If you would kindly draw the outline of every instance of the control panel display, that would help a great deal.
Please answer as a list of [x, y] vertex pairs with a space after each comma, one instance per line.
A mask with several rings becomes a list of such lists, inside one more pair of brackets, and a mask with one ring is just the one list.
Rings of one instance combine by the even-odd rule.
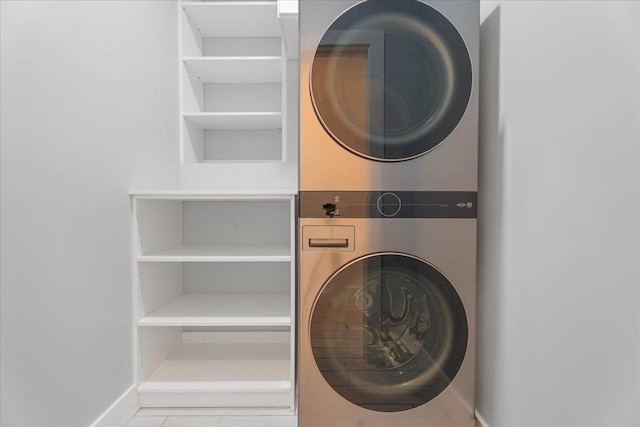
[[477, 218], [477, 192], [406, 191], [395, 192], [391, 191], [309, 191], [300, 193], [300, 217], [305, 218]]

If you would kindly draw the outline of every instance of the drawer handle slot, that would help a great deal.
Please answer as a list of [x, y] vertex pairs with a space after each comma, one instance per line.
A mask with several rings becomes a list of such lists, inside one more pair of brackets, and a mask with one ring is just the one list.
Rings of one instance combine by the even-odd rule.
[[349, 239], [331, 238], [309, 238], [309, 247], [320, 248], [318, 247], [327, 248], [349, 248]]

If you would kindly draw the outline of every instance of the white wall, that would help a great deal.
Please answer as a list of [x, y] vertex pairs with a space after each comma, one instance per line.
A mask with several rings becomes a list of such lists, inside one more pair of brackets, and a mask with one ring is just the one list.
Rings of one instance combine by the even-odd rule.
[[132, 362], [132, 250], [130, 210], [128, 192], [130, 188], [177, 188], [178, 180], [177, 12], [174, 1], [1, 1], [1, 249], [1, 425], [6, 426], [88, 426], [133, 383]]
[[482, 49], [480, 224], [478, 411], [491, 427], [546, 426], [639, 426], [640, 416], [639, 227], [639, 200], [640, 3], [621, 1], [483, 1]]

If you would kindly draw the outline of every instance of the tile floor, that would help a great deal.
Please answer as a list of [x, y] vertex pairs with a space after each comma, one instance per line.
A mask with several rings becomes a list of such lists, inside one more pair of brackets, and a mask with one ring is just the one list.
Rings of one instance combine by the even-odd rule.
[[[295, 417], [289, 416], [185, 416], [147, 416], [137, 415], [129, 422], [126, 427], [297, 427]], [[476, 421], [476, 427], [481, 427], [480, 423]]]
[[128, 423], [126, 427], [296, 427], [296, 417], [290, 416], [269, 416], [265, 415], [257, 416], [160, 416], [149, 416], [137, 415]]

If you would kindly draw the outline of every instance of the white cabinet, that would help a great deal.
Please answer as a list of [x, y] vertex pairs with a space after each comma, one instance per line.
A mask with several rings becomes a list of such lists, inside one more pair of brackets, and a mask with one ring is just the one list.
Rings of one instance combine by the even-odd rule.
[[131, 192], [135, 230], [135, 351], [138, 403], [149, 411], [183, 408], [187, 412], [197, 408], [232, 413], [261, 411], [292, 414], [294, 410], [295, 360], [295, 193], [297, 189], [297, 62], [287, 59], [287, 52], [296, 52], [296, 42], [287, 49], [282, 38], [283, 29], [294, 27], [291, 13], [285, 26], [275, 0], [216, 0], [210, 1], [178, 2], [179, 25], [180, 147], [180, 182], [182, 191], [135, 191]]
[[294, 195], [286, 193], [252, 194], [211, 193], [192, 191], [168, 192], [132, 192], [136, 254], [136, 314], [138, 398], [142, 408], [226, 408], [294, 411], [294, 332], [295, 328], [294, 243]]

